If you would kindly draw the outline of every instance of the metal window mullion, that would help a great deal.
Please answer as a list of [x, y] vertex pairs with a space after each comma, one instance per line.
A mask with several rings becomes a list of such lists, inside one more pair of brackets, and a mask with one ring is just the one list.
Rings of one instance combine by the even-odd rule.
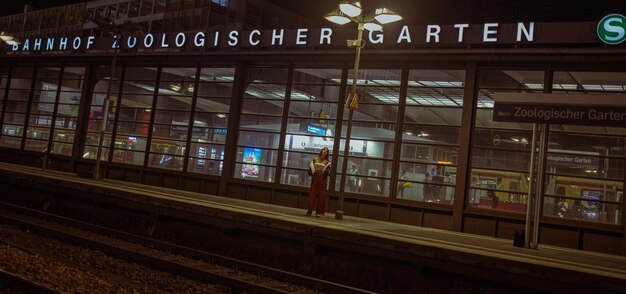
[[84, 75], [82, 79], [83, 82], [81, 92], [81, 100], [79, 104], [79, 108], [73, 145], [75, 146], [72, 151], [72, 161], [81, 158], [84, 151], [88, 127], [89, 116], [92, 105], [91, 100], [93, 100], [84, 97], [89, 97], [89, 92], [93, 98], [93, 91], [90, 91], [93, 76], [93, 70], [94, 68], [91, 64], [85, 67]]
[[392, 163], [392, 172], [390, 190], [390, 199], [395, 199], [397, 192], [397, 183], [399, 179], [400, 165], [401, 152], [403, 143], [403, 132], [405, 111], [406, 103], [406, 99], [408, 92], [408, 80], [409, 72], [408, 68], [404, 68], [402, 71], [401, 83], [400, 87], [398, 111], [397, 119], [396, 124], [397, 124], [395, 138], [395, 142], [393, 158]]
[[[120, 77], [118, 80], [119, 85], [118, 88], [116, 108], [115, 117], [113, 122], [113, 126], [111, 132], [111, 137], [110, 141], [108, 158], [107, 162], [112, 162], [114, 151], [116, 138], [119, 119], [120, 115], [119, 115], [122, 103], [122, 98], [124, 81], [126, 73], [126, 66], [122, 65], [120, 68]], [[113, 73], [113, 77], [111, 77], [111, 82], [113, 82], [115, 77], [116, 73]], [[111, 97], [106, 97], [109, 99]]]
[[31, 82], [29, 95], [28, 100], [27, 107], [25, 115], [25, 120], [23, 126], [23, 132], [21, 140], [20, 149], [20, 150], [24, 150], [24, 148], [28, 131], [28, 129], [31, 112], [34, 96], [34, 89], [36, 82], [36, 77], [38, 66], [37, 64], [34, 64], [33, 72], [31, 76]]
[[53, 109], [52, 118], [51, 124], [49, 132], [48, 144], [47, 148], [44, 152], [45, 155], [49, 155], [53, 144], [54, 133], [56, 124], [57, 114], [60, 97], [62, 90], [62, 86], [65, 67], [66, 66], [62, 66], [59, 75], [59, 80], [57, 84], [57, 88], [54, 107]]
[[[539, 243], [539, 236], [540, 222], [543, 215], [543, 209], [545, 186], [545, 180], [546, 176], [545, 169], [547, 160], [549, 133], [550, 124], [544, 123], [541, 128], [540, 138], [540, 147], [537, 170], [537, 174], [538, 174], [536, 187], [534, 215], [533, 228], [533, 238], [532, 236], [533, 247], [537, 247]], [[553, 73], [552, 69], [546, 69], [544, 72], [544, 85], [551, 85], [549, 86], [544, 86], [543, 93], [552, 93]], [[535, 167], [531, 167], [531, 169]]]
[[283, 105], [283, 111], [281, 121], [281, 127], [279, 136], [279, 142], [277, 155], [277, 159], [275, 174], [274, 179], [275, 177], [274, 185], [280, 184], [281, 177], [283, 164], [284, 148], [285, 143], [286, 139], [286, 134], [288, 125], [289, 117], [290, 98], [292, 89], [294, 67], [292, 63], [288, 69], [287, 82], [285, 91], [285, 95]]
[[347, 84], [348, 76], [348, 72], [350, 68], [344, 63], [342, 70], [339, 95], [337, 105], [336, 124], [333, 148], [335, 152], [335, 156], [332, 157], [332, 161], [331, 163], [334, 169], [330, 176], [330, 191], [338, 192], [340, 191], [335, 191], [336, 183], [339, 171], [338, 168], [339, 157], [341, 156], [340, 150], [341, 142], [341, 137], [343, 125], [343, 115], [346, 108], [344, 104], [348, 86]]
[[218, 195], [226, 195], [228, 182], [233, 176], [233, 171], [235, 166], [236, 148], [238, 135], [245, 88], [245, 78], [248, 67], [245, 65], [240, 63], [236, 65], [235, 72], [235, 77], [232, 84], [231, 101], [229, 108], [229, 112], [226, 139], [224, 143], [224, 154], [222, 176], [221, 174]]
[[[186, 142], [185, 141], [186, 146], [184, 154], [183, 163], [183, 173], [186, 173], [188, 169], [191, 145], [192, 138], [193, 134], [193, 130], [195, 125], [196, 103], [197, 104], [199, 88], [199, 84], [201, 72], [201, 67], [199, 63], [196, 67], [196, 71], [194, 85], [194, 92], [192, 97], [191, 110], [189, 116], [188, 128]], [[155, 4], [152, 8], [154, 9]]]
[[162, 65], [158, 67], [156, 79], [155, 89], [154, 89], [152, 105], [151, 110], [151, 114], [148, 132], [147, 137], [146, 149], [144, 152], [144, 161], [143, 166], [144, 168], [148, 166], [149, 158], [150, 158], [151, 146], [152, 138], [154, 127], [156, 115], [156, 108], [158, 101], [158, 96], [159, 92], [161, 75], [163, 66]]
[[457, 167], [457, 173], [455, 190], [452, 208], [452, 222], [451, 229], [454, 231], [463, 231], [464, 210], [467, 197], [470, 191], [468, 184], [472, 182], [467, 180], [471, 177], [472, 136], [472, 132], [474, 131], [477, 108], [477, 104], [479, 93], [478, 81], [477, 77], [478, 73], [477, 64], [473, 62], [467, 65], [465, 75], [463, 103], [462, 111], [461, 124], [459, 131], [459, 141]]
[[12, 76], [13, 66], [9, 66], [11, 67], [8, 67], [7, 80], [5, 86], [5, 90], [2, 97], [3, 100], [2, 109], [0, 109], [0, 139], [1, 139], [3, 135], [5, 114], [8, 101], [8, 93], [9, 93]]

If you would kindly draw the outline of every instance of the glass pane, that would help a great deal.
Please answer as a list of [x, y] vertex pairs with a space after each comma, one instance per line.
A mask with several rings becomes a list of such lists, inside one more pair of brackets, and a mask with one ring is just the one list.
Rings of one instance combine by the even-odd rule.
[[228, 125], [228, 113], [212, 113], [196, 112], [194, 118], [194, 126], [199, 127], [207, 127], [226, 128]]
[[282, 173], [281, 184], [303, 187], [310, 187], [311, 183], [311, 178], [306, 170], [298, 169], [284, 168]]
[[263, 130], [270, 130], [280, 132], [281, 126], [282, 117], [278, 117], [251, 115], [241, 115], [240, 129], [245, 130], [256, 130], [260, 131]]
[[287, 127], [287, 133], [293, 134], [312, 135], [316, 135], [322, 137], [326, 137], [326, 140], [333, 140], [333, 136], [335, 135], [335, 122], [328, 119], [322, 119], [316, 118], [312, 119], [308, 119], [290, 118]]
[[44, 140], [48, 141], [50, 134], [50, 130], [49, 128], [39, 127], [33, 127], [29, 126], [26, 137], [28, 138]]
[[157, 69], [158, 68], [151, 67], [141, 68], [129, 67], [127, 68], [126, 69], [126, 74], [125, 78], [126, 80], [149, 81], [156, 81]]
[[336, 102], [339, 100], [340, 86], [313, 85], [298, 85], [294, 84], [292, 87], [290, 98], [293, 101], [311, 101]]
[[287, 78], [288, 70], [285, 68], [249, 68], [246, 75], [246, 83], [287, 83]]
[[[349, 136], [353, 139], [372, 140], [395, 141], [395, 134], [397, 125], [393, 123], [384, 123], [353, 121], [352, 125], [351, 136]], [[343, 124], [341, 137], [345, 139], [347, 127], [347, 121], [344, 121]]]
[[210, 83], [200, 82], [198, 92], [198, 97], [231, 97], [233, 89], [233, 83]]
[[284, 84], [250, 84], [245, 88], [244, 98], [263, 99], [277, 100], [281, 100], [285, 99], [286, 87]]
[[130, 151], [132, 150], [135, 151], [146, 151], [147, 138], [128, 136], [124, 137], [120, 136], [115, 140], [115, 148], [118, 149], [122, 149]]
[[157, 103], [156, 108], [159, 109], [182, 110], [191, 110], [192, 102], [192, 97], [188, 96], [164, 96], [160, 95], [157, 99]]
[[[73, 143], [74, 141], [74, 132], [65, 130], [55, 129], [53, 139], [54, 142]], [[97, 144], [98, 143], [94, 144], [97, 145]]]
[[161, 110], [157, 110], [155, 117], [155, 123], [171, 124], [176, 125], [184, 126], [188, 126], [189, 122], [190, 112], [186, 111], [181, 111]]
[[269, 183], [274, 182], [276, 169], [271, 166], [265, 166], [248, 164], [244, 164], [236, 163], [235, 166], [235, 170], [234, 177], [237, 178], [262, 182], [267, 182]]
[[461, 116], [462, 108], [436, 107], [419, 107], [407, 106], [405, 110], [404, 122], [410, 124], [416, 123], [421, 124], [440, 125], [457, 126], [461, 126]]
[[36, 140], [31, 139], [27, 139], [24, 146], [24, 150], [34, 151], [37, 152], [42, 152], [40, 153], [46, 152], [46, 151], [48, 147], [48, 141]]
[[229, 112], [230, 104], [231, 100], [229, 99], [211, 98], [213, 99], [205, 98], [198, 98], [196, 102], [196, 112], [210, 112], [228, 114]]
[[137, 108], [119, 107], [119, 120], [121, 121], [150, 122], [151, 116], [151, 109], [147, 108]]
[[222, 174], [223, 165], [223, 161], [215, 160], [211, 160], [203, 158], [195, 158], [191, 157], [189, 160], [188, 167], [187, 171], [189, 172], [219, 176]]
[[401, 152], [401, 160], [417, 162], [436, 163], [446, 165], [453, 165], [457, 164], [458, 156], [458, 147], [438, 146], [407, 144], [403, 144]]
[[588, 221], [593, 222], [599, 222], [608, 224], [621, 225], [621, 221], [622, 209], [621, 204], [607, 203], [603, 203], [595, 201], [590, 201], [564, 198], [544, 197], [543, 212], [545, 216], [550, 216], [562, 218]]
[[160, 138], [171, 139], [182, 140], [182, 141], [186, 140], [188, 131], [188, 127], [183, 125], [156, 125], [156, 123], [153, 127], [153, 131], [152, 136], [155, 138]]
[[226, 138], [227, 132], [227, 128], [220, 128], [216, 129], [212, 128], [202, 128], [194, 127], [192, 134], [192, 142], [205, 142], [224, 143]]
[[14, 112], [25, 113], [27, 110], [27, 102], [7, 101], [6, 106], [6, 112]]
[[117, 162], [122, 163], [142, 166], [144, 163], [145, 153], [136, 151], [121, 149], [115, 149], [113, 152], [113, 162]]
[[134, 135], [143, 136], [147, 136], [148, 134], [149, 128], [149, 124], [144, 123], [124, 122], [119, 122], [118, 127], [117, 133], [120, 134]]
[[327, 85], [340, 84], [341, 74], [341, 69], [335, 69], [313, 68], [294, 68], [293, 79], [293, 84], [320, 84]]
[[70, 144], [54, 142], [52, 145], [52, 150], [50, 150], [51, 153], [59, 155], [68, 156], [72, 156], [73, 144], [70, 143]]
[[277, 150], [272, 150], [259, 148], [249, 147], [238, 147], [237, 149], [236, 162], [253, 164], [270, 165], [275, 166], [277, 162]]
[[[362, 121], [385, 122], [389, 122], [393, 123], [397, 121], [398, 117], [398, 111], [399, 107], [395, 105], [365, 104], [359, 104], [359, 110], [354, 112], [353, 113], [353, 121]], [[344, 110], [343, 119], [347, 120], [349, 116], [349, 112]]]
[[242, 113], [249, 114], [271, 115], [276, 116], [281, 116], [283, 111], [283, 101], [271, 101], [251, 99], [244, 99], [243, 102]]
[[[16, 137], [3, 135], [0, 139], [0, 146], [5, 147], [17, 149], [19, 149], [21, 145], [21, 139], [20, 137]], [[4, 130], [6, 131], [6, 126]]]
[[472, 167], [483, 168], [489, 168], [500, 169], [505, 168], [520, 171], [528, 171], [530, 162], [530, 152], [519, 152], [490, 149], [482, 149], [472, 148]]
[[404, 125], [402, 140], [407, 143], [430, 144], [444, 144], [459, 145], [459, 127], [454, 127], [432, 126], [426, 125]]
[[[383, 142], [351, 139], [350, 142], [350, 148], [349, 148], [351, 156], [358, 156], [375, 158], [379, 158], [392, 159], [395, 143], [391, 142]], [[343, 154], [345, 149], [345, 140], [342, 139], [340, 142], [340, 153]]]
[[165, 169], [182, 171], [184, 161], [184, 157], [180, 156], [176, 156], [169, 154], [150, 154], [148, 161], [148, 166], [150, 167], [161, 168]]

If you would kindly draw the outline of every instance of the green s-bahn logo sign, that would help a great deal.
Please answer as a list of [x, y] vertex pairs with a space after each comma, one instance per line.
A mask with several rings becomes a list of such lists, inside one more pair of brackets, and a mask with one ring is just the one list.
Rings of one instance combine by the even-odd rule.
[[605, 43], [611, 45], [618, 45], [626, 40], [626, 17], [620, 14], [611, 14], [606, 16], [598, 23], [597, 30], [598, 37]]

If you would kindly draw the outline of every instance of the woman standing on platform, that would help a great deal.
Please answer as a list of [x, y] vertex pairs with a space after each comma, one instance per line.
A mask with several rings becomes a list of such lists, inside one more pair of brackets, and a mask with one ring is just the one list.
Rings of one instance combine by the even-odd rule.
[[315, 207], [317, 217], [323, 216], [325, 208], [327, 195], [326, 186], [327, 188], [327, 178], [330, 173], [330, 161], [328, 160], [329, 150], [326, 146], [320, 152], [320, 154], [311, 161], [309, 168], [309, 172], [312, 176], [312, 181], [308, 197], [308, 206], [307, 215], [310, 216]]

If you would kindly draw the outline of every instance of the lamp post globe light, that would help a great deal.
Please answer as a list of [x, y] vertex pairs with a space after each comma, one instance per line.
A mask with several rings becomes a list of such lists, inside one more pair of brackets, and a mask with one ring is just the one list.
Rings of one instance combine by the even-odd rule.
[[375, 9], [373, 13], [364, 14], [360, 1], [341, 1], [337, 8], [326, 14], [325, 18], [334, 23], [341, 25], [353, 22], [357, 24], [357, 39], [353, 40], [347, 40], [347, 46], [350, 48], [355, 48], [355, 57], [351, 90], [347, 97], [345, 103], [349, 110], [348, 120], [341, 171], [342, 177], [338, 202], [338, 206], [335, 215], [335, 219], [343, 219], [343, 206], [347, 174], [347, 169], [350, 145], [350, 141], [352, 125], [353, 112], [358, 109], [358, 95], [356, 90], [361, 50], [365, 46], [365, 42], [362, 38], [363, 32], [366, 29], [370, 31], [379, 31], [383, 29], [382, 25], [400, 20], [403, 18], [389, 9], [383, 7]]
[[21, 42], [11, 34], [7, 33], [8, 32], [1, 31], [0, 34], [0, 40], [9, 45], [12, 46], [16, 45], [21, 44]]

